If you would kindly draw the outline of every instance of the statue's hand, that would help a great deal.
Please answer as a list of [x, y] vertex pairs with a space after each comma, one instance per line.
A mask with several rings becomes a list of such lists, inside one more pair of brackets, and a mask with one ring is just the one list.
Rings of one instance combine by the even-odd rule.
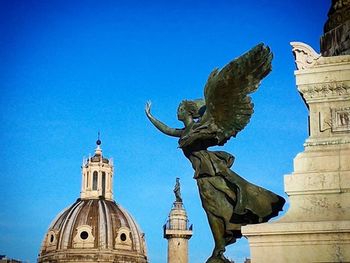
[[181, 137], [182, 131], [183, 130], [171, 128], [166, 125], [154, 117], [151, 113], [151, 101], [147, 101], [146, 105], [145, 106], [145, 112], [147, 117], [156, 128], [167, 135], [175, 137]]
[[145, 112], [148, 117], [152, 116], [151, 115], [151, 110], [150, 112], [151, 106], [151, 101], [147, 101], [145, 108]]

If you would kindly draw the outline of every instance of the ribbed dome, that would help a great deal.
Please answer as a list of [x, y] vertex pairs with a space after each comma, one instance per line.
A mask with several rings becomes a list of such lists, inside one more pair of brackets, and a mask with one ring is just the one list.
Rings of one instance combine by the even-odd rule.
[[129, 215], [130, 214], [115, 202], [102, 199], [97, 199], [83, 200], [79, 199], [71, 206], [60, 213], [50, 226], [44, 239], [39, 257], [38, 262], [57, 262], [55, 260], [67, 262], [119, 262], [147, 262], [146, 249], [144, 235], [133, 218]]
[[72, 205], [68, 208], [62, 211], [51, 224], [44, 238], [40, 251], [38, 259], [39, 263], [45, 263], [75, 262], [79, 263], [90, 262], [98, 262], [105, 263], [110, 262], [133, 263], [147, 263], [147, 257], [146, 246], [143, 232], [140, 229], [131, 215], [113, 200], [113, 179], [114, 169], [112, 160], [102, 157], [101, 141], [98, 140], [94, 156], [88, 159], [84, 159], [82, 167], [82, 184], [80, 198]]

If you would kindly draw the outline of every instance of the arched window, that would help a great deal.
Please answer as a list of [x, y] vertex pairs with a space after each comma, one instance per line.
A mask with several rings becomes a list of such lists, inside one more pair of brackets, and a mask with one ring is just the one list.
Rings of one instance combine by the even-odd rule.
[[92, 190], [97, 190], [98, 175], [98, 173], [99, 172], [95, 171], [93, 173], [93, 185]]
[[90, 180], [89, 176], [89, 172], [87, 172], [86, 183], [86, 188], [90, 187], [89, 186], [89, 180]]
[[106, 173], [104, 172], [102, 172], [102, 196], [105, 196], [105, 192], [106, 182]]

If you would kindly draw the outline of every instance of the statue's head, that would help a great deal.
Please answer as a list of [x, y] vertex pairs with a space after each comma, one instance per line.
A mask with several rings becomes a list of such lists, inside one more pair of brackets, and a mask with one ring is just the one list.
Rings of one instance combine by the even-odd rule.
[[191, 100], [185, 100], [181, 102], [178, 108], [177, 114], [178, 118], [178, 120], [183, 121], [185, 120], [187, 116], [191, 116], [194, 119], [201, 117], [204, 113], [205, 109], [205, 104], [204, 100], [200, 99], [196, 100], [189, 101]]

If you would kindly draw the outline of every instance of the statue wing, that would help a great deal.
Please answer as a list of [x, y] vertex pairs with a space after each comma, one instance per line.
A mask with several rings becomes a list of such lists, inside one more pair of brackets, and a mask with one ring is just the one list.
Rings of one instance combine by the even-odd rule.
[[253, 104], [249, 95], [257, 89], [262, 79], [270, 73], [271, 69], [271, 63], [273, 56], [268, 47], [262, 44], [259, 44], [246, 53], [231, 62], [220, 70], [216, 69], [210, 74], [205, 87], [205, 92], [206, 110], [202, 119], [206, 122], [214, 122], [217, 127], [216, 137], [218, 145], [223, 145], [231, 136], [235, 137], [248, 123], [253, 113]]
[[181, 136], [179, 143], [181, 148], [193, 146], [200, 142], [201, 147], [206, 147], [225, 144], [232, 136], [235, 137], [248, 123], [253, 113], [253, 104], [249, 95], [257, 89], [261, 81], [271, 70], [271, 63], [273, 55], [268, 47], [262, 44], [259, 44], [246, 53], [231, 62], [221, 70], [215, 69], [209, 76], [204, 90], [205, 100], [205, 111], [200, 114], [200, 118], [190, 130]]

